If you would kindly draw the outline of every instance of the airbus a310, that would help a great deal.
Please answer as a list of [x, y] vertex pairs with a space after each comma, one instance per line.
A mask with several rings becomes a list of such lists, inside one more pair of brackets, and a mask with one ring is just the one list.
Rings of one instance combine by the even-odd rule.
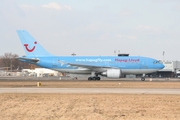
[[[19, 58], [20, 61], [31, 63], [41, 67], [50, 69], [58, 71], [63, 73], [80, 74], [89, 74], [88, 80], [101, 80], [100, 76], [105, 76], [109, 78], [120, 78], [124, 75], [133, 74], [142, 74], [144, 75], [148, 73], [152, 73], [164, 68], [164, 65], [158, 60], [152, 58], [137, 56], [120, 56], [122, 57], [116, 56], [57, 56], [53, 55], [48, 52], [25, 30], [17, 30], [18, 35], [20, 39], [26, 54], [26, 56], [20, 57]], [[144, 81], [146, 77], [142, 76], [141, 80]]]

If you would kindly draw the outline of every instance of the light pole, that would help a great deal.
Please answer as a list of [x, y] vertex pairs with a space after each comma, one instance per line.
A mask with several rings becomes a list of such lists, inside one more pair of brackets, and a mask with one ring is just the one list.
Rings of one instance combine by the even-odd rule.
[[13, 67], [12, 63], [13, 59], [14, 58], [10, 57], [10, 68], [12, 73], [12, 67]]
[[11, 73], [12, 71], [12, 58], [11, 60]]
[[165, 51], [163, 51], [163, 60], [164, 62], [164, 57]]

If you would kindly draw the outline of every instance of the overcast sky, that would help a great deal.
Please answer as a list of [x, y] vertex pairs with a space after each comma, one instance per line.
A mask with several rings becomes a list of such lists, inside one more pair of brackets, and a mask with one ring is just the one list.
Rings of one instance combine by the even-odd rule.
[[180, 0], [0, 0], [0, 56], [7, 52], [11, 52], [20, 56], [25, 54], [16, 31], [18, 29], [26, 29], [46, 50], [55, 55], [71, 55], [73, 52], [80, 56], [94, 56], [99, 55], [104, 56], [113, 56], [115, 50], [124, 53], [130, 53], [130, 55], [144, 56], [159, 59], [163, 59], [163, 51], [165, 51], [164, 58], [166, 60], [180, 60]]

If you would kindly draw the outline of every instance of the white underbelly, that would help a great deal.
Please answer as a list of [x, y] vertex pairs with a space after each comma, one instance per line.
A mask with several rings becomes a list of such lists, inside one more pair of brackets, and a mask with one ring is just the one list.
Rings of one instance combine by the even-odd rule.
[[143, 74], [152, 73], [158, 71], [157, 69], [122, 69], [122, 73], [125, 74]]

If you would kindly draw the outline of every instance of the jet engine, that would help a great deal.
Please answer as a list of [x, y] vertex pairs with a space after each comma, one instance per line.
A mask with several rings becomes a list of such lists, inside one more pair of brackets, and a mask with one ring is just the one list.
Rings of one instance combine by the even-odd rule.
[[102, 72], [101, 75], [104, 76], [111, 78], [120, 78], [122, 74], [122, 71], [119, 69], [109, 69], [105, 72]]

